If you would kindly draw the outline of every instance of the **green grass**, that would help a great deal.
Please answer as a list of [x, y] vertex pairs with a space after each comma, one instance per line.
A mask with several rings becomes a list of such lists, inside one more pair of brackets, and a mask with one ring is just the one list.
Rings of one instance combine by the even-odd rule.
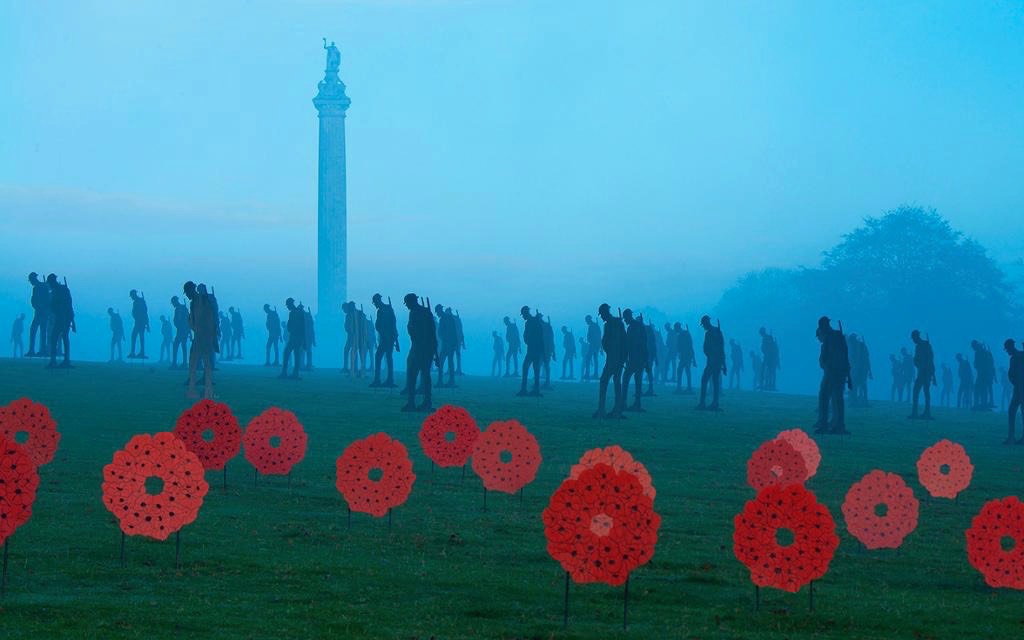
[[[731, 553], [732, 519], [754, 492], [745, 485], [745, 461], [754, 447], [780, 430], [812, 423], [813, 398], [737, 392], [724, 398], [724, 414], [695, 413], [692, 398], [664, 394], [648, 402], [649, 413], [621, 422], [592, 422], [595, 386], [562, 383], [541, 400], [514, 398], [515, 382], [465, 378], [461, 389], [436, 393], [435, 404], [451, 401], [464, 405], [484, 428], [493, 419], [518, 418], [538, 437], [544, 458], [537, 480], [519, 497], [491, 493], [483, 513], [481, 484], [471, 471], [432, 470], [417, 441], [420, 416], [399, 413], [400, 398], [325, 369], [298, 382], [278, 381], [264, 368], [225, 368], [218, 379], [218, 396], [231, 405], [242, 424], [271, 404], [294, 410], [310, 434], [309, 454], [293, 473], [291, 489], [284, 478], [263, 478], [254, 489], [252, 469], [241, 455], [229, 464], [229, 491], [221, 492], [219, 473], [210, 473], [211, 490], [196, 522], [182, 531], [183, 568], [174, 571], [175, 543], [128, 539], [128, 568], [119, 567], [120, 529], [101, 501], [102, 468], [133, 434], [169, 430], [185, 407], [181, 373], [140, 366], [82, 365], [72, 371], [44, 371], [38, 363], [0, 363], [0, 403], [26, 395], [49, 405], [63, 435], [55, 461], [43, 468], [33, 518], [11, 538], [8, 594], [0, 605], [0, 637], [220, 637], [449, 638], [794, 638], [949, 638], [1018, 637], [1024, 630], [1024, 593], [990, 590], [966, 561], [964, 531], [985, 500], [1020, 492], [1023, 448], [1001, 447], [1005, 417], [939, 409], [934, 423], [909, 423], [906, 407], [877, 402], [872, 409], [848, 411], [851, 438], [820, 439], [822, 467], [808, 485], [836, 516], [842, 542], [828, 574], [815, 585], [815, 612], [808, 612], [806, 589], [795, 595], [764, 589], [761, 612], [754, 613], [750, 575]], [[563, 572], [547, 554], [540, 515], [550, 495], [585, 449], [614, 443], [624, 446], [649, 468], [658, 491], [655, 507], [663, 519], [654, 560], [631, 576], [631, 629], [622, 633], [622, 589], [600, 585], [572, 586], [570, 628], [561, 631]], [[384, 430], [408, 446], [418, 478], [408, 503], [395, 510], [391, 533], [386, 520], [355, 513], [347, 529], [345, 505], [334, 487], [334, 462], [349, 441]], [[874, 468], [900, 473], [922, 498], [920, 524], [900, 552], [867, 552], [845, 532], [839, 507], [849, 485]], [[924, 500], [914, 466], [920, 451], [943, 436], [964, 443], [976, 466], [974, 481], [958, 502]]]

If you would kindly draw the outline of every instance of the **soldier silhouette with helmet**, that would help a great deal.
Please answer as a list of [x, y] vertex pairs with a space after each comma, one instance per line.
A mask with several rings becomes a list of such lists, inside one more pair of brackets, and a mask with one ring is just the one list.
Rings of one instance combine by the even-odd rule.
[[[598, 409], [594, 414], [594, 418], [611, 418], [622, 419], [624, 401], [622, 373], [627, 357], [626, 331], [622, 318], [613, 316], [607, 303], [602, 303], [598, 310], [598, 316], [604, 323], [604, 332], [600, 342], [601, 347], [605, 353], [604, 366], [600, 377], [599, 390], [599, 402]], [[611, 412], [606, 412], [606, 404], [607, 392], [609, 382], [613, 382], [614, 399], [615, 403]]]
[[[693, 394], [691, 372], [691, 368], [695, 368], [697, 364], [695, 357], [695, 350], [691, 333], [687, 325], [682, 326], [677, 322], [675, 325], [677, 335], [678, 355], [679, 359], [676, 372], [676, 394]], [[682, 378], [684, 373], [687, 381], [687, 386], [685, 390], [681, 386]]]
[[[397, 319], [390, 298], [385, 304], [380, 293], [375, 293], [371, 301], [377, 311], [374, 326], [378, 337], [374, 357], [374, 379], [370, 387], [386, 387], [391, 388], [396, 386], [393, 378], [394, 358], [393, 354], [400, 351], [400, 346], [398, 340]], [[386, 380], [381, 384], [381, 366], [382, 360], [386, 362], [387, 368]]]
[[503, 373], [502, 367], [505, 357], [505, 346], [504, 341], [497, 331], [492, 331], [492, 349], [493, 353], [491, 373], [491, 377], [501, 377]]
[[[706, 331], [703, 346], [703, 352], [706, 358], [706, 365], [702, 374], [699, 404], [695, 407], [699, 410], [720, 411], [719, 401], [722, 375], [727, 375], [727, 369], [724, 338], [720, 326], [713, 326], [709, 316], [703, 315], [700, 321], [700, 326]], [[713, 395], [711, 405], [705, 404], [709, 385], [712, 389]]]
[[[844, 387], [852, 388], [853, 384], [850, 374], [850, 365], [847, 342], [841, 329], [832, 329], [830, 320], [826, 315], [819, 318], [816, 336], [820, 343], [819, 365], [823, 372], [818, 399], [818, 419], [815, 426], [815, 433], [848, 434], [845, 425]], [[831, 423], [829, 420], [831, 404]]]
[[[931, 394], [930, 387], [937, 384], [935, 373], [934, 353], [930, 341], [921, 337], [919, 330], [914, 329], [911, 334], [911, 338], [915, 345], [913, 364], [917, 371], [912, 394], [912, 412], [908, 419], [916, 419], [933, 420], [930, 410], [931, 404]], [[919, 415], [918, 408], [919, 396], [923, 390], [925, 404], [923, 413]]]
[[[129, 294], [132, 304], [132, 309], [133, 329], [131, 334], [129, 359], [147, 359], [145, 352], [145, 334], [150, 332], [150, 323], [148, 313], [148, 307], [143, 295], [133, 288]], [[136, 352], [136, 345], [137, 341], [140, 349]]]
[[[26, 357], [32, 357], [50, 355], [47, 342], [49, 335], [51, 304], [51, 290], [47, 283], [39, 278], [37, 272], [33, 272], [28, 275], [28, 279], [32, 287], [31, 300], [31, 305], [33, 309], [33, 315], [29, 330], [29, 349]], [[37, 333], [39, 338], [38, 350], [36, 341]]]
[[[402, 412], [422, 411], [427, 412], [432, 411], [432, 397], [430, 367], [436, 360], [439, 365], [437, 334], [434, 318], [428, 306], [422, 306], [413, 292], [404, 296], [404, 302], [409, 312], [409, 318], [407, 329], [410, 339], [410, 347], [407, 359], [407, 380], [405, 389], [408, 394], [408, 401], [402, 408]], [[419, 407], [414, 403], [419, 379], [424, 398]]]
[[[56, 275], [52, 273], [47, 276], [46, 283], [50, 290], [50, 331], [48, 341], [50, 356], [49, 368], [71, 368], [70, 359], [70, 332], [77, 332], [71, 294], [65, 280], [63, 284], [59, 282]], [[59, 366], [56, 361], [58, 353], [61, 349], [63, 353], [63, 361]]]
[[[189, 319], [189, 311], [187, 305], [181, 302], [177, 296], [172, 296], [170, 301], [173, 309], [172, 320], [175, 332], [172, 348], [170, 369], [187, 368], [189, 360], [188, 342], [192, 331]], [[181, 364], [179, 365], [177, 359], [179, 352], [181, 356]]]
[[[276, 308], [271, 308], [270, 304], [264, 304], [263, 308], [265, 315], [265, 325], [267, 332], [267, 341], [265, 347], [265, 367], [280, 366], [280, 352], [279, 345], [281, 341], [281, 321]], [[272, 348], [274, 353], [274, 359], [271, 364], [270, 355]]]
[[[288, 297], [285, 302], [285, 306], [288, 311], [287, 328], [288, 335], [282, 359], [282, 368], [279, 378], [300, 379], [299, 372], [302, 362], [302, 352], [305, 346], [305, 313], [296, 303], [294, 298]], [[288, 374], [289, 357], [292, 361], [293, 367], [291, 375]]]
[[[642, 377], [648, 361], [647, 330], [641, 317], [634, 317], [632, 310], [628, 308], [622, 312], [622, 318], [626, 328], [625, 338], [626, 352], [625, 369], [622, 382], [622, 403], [624, 411], [643, 412], [640, 399], [642, 395]], [[635, 386], [633, 403], [628, 406], [628, 397], [631, 379]]]
[[[542, 361], [544, 354], [544, 333], [543, 324], [539, 317], [531, 313], [530, 308], [524, 305], [519, 312], [524, 320], [523, 341], [526, 346], [526, 352], [523, 359], [521, 388], [517, 396], [530, 396], [541, 397], [540, 380]], [[534, 373], [534, 381], [532, 390], [527, 393], [527, 386], [529, 371], [532, 366]]]
[[575, 337], [569, 328], [563, 325], [561, 328], [563, 352], [562, 371], [561, 380], [575, 380], [574, 363], [577, 351]]
[[[119, 313], [115, 311], [112, 307], [108, 307], [107, 312], [110, 319], [111, 340], [110, 345], [110, 353], [109, 362], [123, 362], [123, 344], [125, 341], [125, 333], [123, 321]], [[118, 356], [115, 359], [115, 350]]]
[[513, 377], [519, 375], [519, 364], [520, 340], [516, 324], [507, 316], [502, 319], [505, 327], [505, 341], [506, 345], [505, 358], [505, 377]]
[[203, 367], [204, 398], [213, 399], [213, 390], [214, 354], [217, 348], [218, 310], [216, 300], [212, 293], [208, 293], [205, 286], [201, 284], [197, 286], [193, 281], [187, 281], [183, 287], [183, 293], [190, 303], [189, 322], [193, 337], [189, 357], [188, 397], [193, 398], [198, 397], [196, 390], [196, 374], [199, 367]]
[[1021, 411], [1024, 400], [1024, 353], [1017, 348], [1014, 339], [1007, 339], [1004, 343], [1004, 349], [1009, 357], [1007, 372], [1008, 379], [1012, 387], [1012, 392], [1008, 407], [1008, 436], [1003, 444], [1024, 444], [1024, 428], [1022, 428], [1021, 437], [1015, 440], [1015, 434], [1017, 414]]

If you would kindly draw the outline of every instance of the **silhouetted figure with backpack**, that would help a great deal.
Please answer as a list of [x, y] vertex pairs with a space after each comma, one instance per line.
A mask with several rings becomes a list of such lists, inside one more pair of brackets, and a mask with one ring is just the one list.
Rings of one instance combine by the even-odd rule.
[[230, 356], [237, 359], [244, 359], [242, 353], [242, 341], [245, 337], [244, 324], [242, 317], [238, 309], [229, 306], [229, 313], [231, 328], [231, 343], [229, 351]]
[[975, 353], [974, 361], [975, 379], [974, 410], [988, 411], [994, 408], [994, 395], [993, 390], [995, 374], [994, 359], [991, 353], [986, 346], [976, 340], [971, 340], [971, 346]]
[[[47, 283], [40, 279], [35, 271], [29, 274], [28, 279], [32, 287], [31, 304], [34, 312], [29, 331], [29, 349], [27, 356], [32, 357], [49, 355], [48, 343], [51, 315], [51, 290]], [[39, 340], [37, 351], [36, 346], [37, 331]]]
[[519, 375], [519, 364], [520, 340], [517, 326], [506, 315], [503, 320], [506, 332], [505, 339], [506, 344], [505, 367], [505, 377], [513, 377]]
[[[845, 427], [844, 387], [852, 387], [847, 341], [841, 329], [832, 329], [828, 316], [823, 316], [819, 319], [816, 336], [821, 344], [819, 359], [819, 365], [823, 372], [818, 398], [818, 419], [814, 427], [816, 433], [844, 434], [848, 432]], [[831, 422], [829, 419], [831, 404]]]
[[561, 331], [563, 338], [563, 350], [562, 371], [561, 380], [575, 380], [574, 369], [574, 363], [577, 351], [575, 338], [571, 331], [566, 326], [562, 326]]
[[63, 361], [59, 366], [63, 368], [71, 368], [70, 359], [70, 343], [69, 332], [77, 332], [71, 294], [66, 282], [62, 284], [58, 282], [56, 275], [51, 273], [47, 277], [46, 282], [50, 289], [50, 309], [51, 323], [48, 343], [50, 350], [50, 362], [48, 367], [53, 368], [58, 366], [56, 361], [59, 350], [63, 349]]
[[1024, 402], [1024, 352], [1018, 350], [1014, 340], [1008, 338], [1004, 343], [1004, 349], [1009, 357], [1007, 376], [1012, 388], [1012, 392], [1008, 407], [1008, 436], [1003, 444], [1024, 444], [1024, 426], [1022, 432], [1020, 439], [1015, 439], [1016, 424], [1018, 411], [1020, 411]]
[[159, 317], [161, 325], [161, 340], [159, 360], [160, 363], [169, 361], [170, 357], [171, 346], [173, 339], [173, 329], [170, 321], [164, 314]]
[[[403, 412], [421, 411], [428, 412], [432, 411], [432, 384], [430, 372], [431, 363], [439, 360], [438, 353], [437, 332], [433, 315], [428, 307], [419, 304], [417, 296], [412, 292], [404, 297], [404, 302], [409, 311], [408, 331], [410, 339], [410, 349], [407, 358], [407, 374], [406, 391], [408, 395], [408, 402], [402, 407]], [[415, 401], [418, 379], [424, 396], [423, 403], [417, 407]]]
[[[276, 308], [271, 308], [270, 304], [264, 304], [263, 308], [266, 317], [265, 321], [265, 325], [267, 332], [267, 341], [265, 347], [265, 367], [275, 367], [280, 366], [280, 352], [279, 345], [281, 341], [282, 335], [281, 321]], [[271, 364], [270, 355], [272, 348], [274, 353], [273, 363]]]
[[[398, 340], [397, 319], [389, 296], [386, 305], [380, 293], [375, 293], [371, 301], [377, 311], [374, 326], [377, 336], [377, 342], [374, 357], [374, 379], [370, 387], [395, 387], [393, 372], [394, 364], [394, 352], [401, 352]], [[386, 362], [387, 368], [387, 375], [384, 384], [380, 380], [382, 360]]]
[[[647, 345], [647, 334], [643, 319], [634, 317], [631, 309], [627, 309], [622, 312], [622, 319], [626, 326], [626, 357], [625, 370], [622, 382], [622, 404], [625, 411], [643, 412], [640, 399], [642, 395], [642, 376], [648, 360]], [[631, 378], [635, 386], [633, 403], [627, 406]]]
[[[700, 323], [705, 332], [703, 351], [706, 358], [706, 365], [702, 375], [699, 403], [696, 408], [700, 410], [720, 411], [719, 400], [722, 375], [727, 375], [726, 359], [724, 338], [720, 326], [712, 326], [709, 316], [705, 315], [701, 319]], [[706, 397], [709, 384], [713, 389], [713, 399], [710, 405], [706, 405]]]
[[190, 302], [189, 323], [193, 337], [189, 357], [188, 397], [193, 398], [197, 397], [196, 386], [196, 372], [201, 365], [204, 370], [203, 380], [204, 388], [203, 398], [213, 399], [213, 386], [214, 356], [218, 342], [218, 307], [215, 296], [208, 292], [203, 284], [197, 285], [189, 280], [183, 287], [183, 293]]
[[678, 362], [678, 345], [679, 335], [678, 337], [679, 323], [674, 327], [668, 322], [664, 323], [665, 339], [665, 358], [664, 363], [660, 370], [661, 374], [660, 376], [663, 383], [676, 380], [676, 374]]
[[497, 331], [492, 331], [492, 347], [493, 355], [491, 373], [491, 377], [500, 377], [503, 373], [502, 366], [505, 356], [505, 350], [504, 341]]
[[953, 385], [954, 383], [952, 369], [947, 363], [943, 362], [941, 366], [941, 379], [940, 406], [951, 407], [953, 394]]
[[958, 365], [958, 380], [959, 384], [957, 392], [957, 408], [969, 409], [973, 407], [974, 381], [974, 375], [969, 361], [964, 357], [962, 353], [957, 353], [956, 358]]
[[[115, 312], [112, 307], [108, 307], [107, 312], [110, 319], [111, 340], [110, 345], [110, 353], [109, 362], [123, 362], [123, 344], [125, 341], [125, 331], [123, 321], [119, 313]], [[118, 356], [115, 359], [115, 350]]]
[[656, 395], [654, 389], [654, 372], [659, 365], [659, 352], [658, 341], [652, 324], [645, 323], [642, 314], [638, 316], [644, 329], [644, 333], [646, 342], [646, 356], [642, 373], [646, 374], [648, 385], [647, 389], [642, 395], [648, 397], [652, 397]]
[[592, 375], [589, 366], [590, 366], [589, 361], [586, 357], [591, 347], [584, 337], [578, 337], [578, 344], [577, 353], [581, 355], [583, 358], [581, 369], [581, 381], [587, 381], [596, 376], [596, 372]]
[[[456, 387], [455, 378], [455, 354], [458, 349], [458, 331], [454, 316], [450, 308], [446, 310], [441, 304], [436, 304], [434, 310], [437, 316], [437, 327], [440, 361], [438, 365], [438, 371], [437, 388]], [[448, 371], [448, 383], [443, 382], [444, 368], [447, 363]]]
[[[593, 417], [598, 419], [607, 417], [620, 419], [624, 417], [622, 412], [624, 403], [622, 377], [622, 371], [627, 358], [626, 333], [622, 318], [612, 316], [608, 303], [603, 303], [598, 310], [598, 316], [604, 323], [604, 334], [600, 343], [605, 353], [605, 360], [599, 383], [599, 406]], [[606, 400], [609, 381], [613, 382], [614, 398], [615, 403], [611, 412], [606, 412]]]
[[853, 382], [853, 388], [849, 393], [851, 406], [868, 406], [868, 396], [867, 392], [868, 380], [872, 378], [869, 352], [862, 337], [852, 333], [847, 338], [848, 354], [851, 365], [851, 378]]
[[[129, 359], [147, 359], [145, 352], [145, 334], [150, 332], [150, 323], [148, 313], [148, 306], [143, 296], [133, 289], [129, 294], [132, 304], [132, 310], [133, 328], [131, 336]], [[136, 345], [137, 341], [140, 349], [136, 352]]]
[[[542, 362], [544, 355], [544, 341], [542, 321], [530, 312], [530, 308], [524, 305], [521, 309], [521, 315], [524, 321], [523, 342], [526, 346], [526, 353], [523, 360], [521, 388], [517, 396], [531, 396], [540, 397], [540, 378]], [[527, 392], [527, 384], [529, 371], [532, 366], [534, 373], [534, 382], [532, 391]]]
[[12, 324], [11, 334], [12, 354], [12, 358], [24, 357], [24, 343], [23, 339], [25, 314], [22, 313], [17, 316]]
[[760, 327], [759, 334], [762, 339], [762, 343], [761, 347], [762, 351], [764, 372], [763, 377], [763, 390], [770, 391], [776, 391], [776, 382], [777, 372], [780, 368], [780, 352], [778, 344], [774, 336], [767, 331], [765, 327]]
[[288, 311], [287, 328], [288, 335], [282, 360], [282, 368], [279, 378], [289, 378], [288, 370], [289, 358], [291, 357], [293, 365], [293, 370], [290, 376], [293, 379], [300, 379], [299, 372], [302, 362], [302, 354], [305, 344], [305, 313], [295, 302], [294, 298], [289, 298], [284, 302]]
[[189, 356], [188, 342], [192, 331], [189, 316], [189, 311], [187, 306], [179, 300], [178, 296], [172, 296], [170, 301], [173, 308], [173, 323], [175, 330], [175, 336], [172, 345], [171, 362], [170, 369], [179, 369], [177, 359], [179, 352], [181, 356], [181, 368], [188, 368]]
[[751, 363], [751, 370], [753, 375], [752, 384], [752, 388], [755, 390], [761, 390], [763, 383], [763, 360], [761, 355], [751, 349], [748, 353]]
[[[929, 340], [922, 338], [919, 331], [915, 329], [911, 334], [911, 338], [915, 345], [915, 350], [913, 362], [917, 372], [913, 390], [912, 403], [912, 412], [908, 419], [920, 419], [929, 420], [933, 419], [930, 411], [931, 403], [930, 387], [937, 384], [935, 373], [934, 353]], [[918, 415], [918, 399], [923, 390], [925, 405], [923, 414]]]
[[[695, 350], [691, 333], [687, 325], [682, 327], [676, 322], [678, 340], [679, 358], [679, 363], [677, 367], [676, 384], [676, 394], [693, 394], [691, 372], [691, 368], [696, 368]], [[687, 385], [684, 391], [681, 384], [684, 373], [687, 381]]]
[[591, 380], [599, 377], [604, 374], [598, 373], [600, 367], [599, 360], [602, 349], [602, 332], [601, 328], [595, 320], [589, 314], [584, 318], [587, 325], [586, 339], [588, 346], [588, 351], [584, 353], [584, 369], [590, 374], [584, 377], [585, 380]]
[[730, 355], [732, 371], [729, 375], [729, 389], [741, 389], [741, 375], [744, 369], [744, 362], [742, 347], [735, 339], [729, 339], [730, 349]]

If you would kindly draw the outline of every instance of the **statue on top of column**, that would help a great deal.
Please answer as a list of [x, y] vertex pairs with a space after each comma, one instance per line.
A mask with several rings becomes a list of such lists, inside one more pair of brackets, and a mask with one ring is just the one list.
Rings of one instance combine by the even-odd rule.
[[323, 44], [324, 48], [327, 52], [327, 60], [325, 72], [327, 74], [336, 74], [339, 72], [340, 64], [340, 54], [333, 40], [329, 46], [327, 43], [326, 38], [323, 38]]

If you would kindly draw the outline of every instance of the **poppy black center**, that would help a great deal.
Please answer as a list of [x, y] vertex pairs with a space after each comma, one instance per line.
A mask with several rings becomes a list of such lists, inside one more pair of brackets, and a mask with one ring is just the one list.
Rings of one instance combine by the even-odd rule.
[[152, 495], [158, 495], [164, 491], [164, 483], [163, 479], [157, 476], [151, 476], [146, 478], [145, 483], [145, 489], [147, 494]]
[[375, 482], [380, 481], [383, 476], [383, 469], [376, 467], [369, 470], [368, 477], [370, 480]]
[[779, 528], [776, 532], [776, 543], [782, 547], [787, 547], [794, 543], [795, 537], [794, 532], [788, 528]]

